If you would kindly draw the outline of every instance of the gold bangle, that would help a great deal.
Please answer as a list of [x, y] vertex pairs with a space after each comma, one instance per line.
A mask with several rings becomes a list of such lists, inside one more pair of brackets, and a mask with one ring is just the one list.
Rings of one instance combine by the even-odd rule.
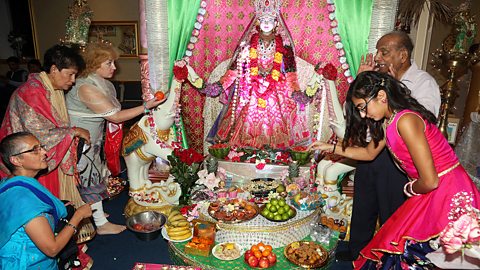
[[67, 223], [66, 226], [71, 226], [69, 227], [73, 228], [74, 232], [75, 235], [77, 232], [77, 227], [74, 225], [70, 223]]

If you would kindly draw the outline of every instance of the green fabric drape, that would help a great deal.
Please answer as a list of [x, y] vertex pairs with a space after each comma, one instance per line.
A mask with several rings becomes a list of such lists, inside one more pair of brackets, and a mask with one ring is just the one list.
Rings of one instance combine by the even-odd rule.
[[[168, 25], [169, 47], [169, 56], [170, 72], [173, 69], [174, 62], [184, 57], [185, 51], [190, 39], [200, 4], [200, 0], [168, 0]], [[182, 141], [182, 147], [188, 148], [188, 145], [183, 121], [181, 119]], [[173, 75], [173, 72], [170, 73], [169, 87], [170, 87]], [[173, 129], [176, 129], [175, 124]]]
[[168, 25], [169, 47], [170, 52], [169, 55], [170, 70], [172, 70], [175, 61], [184, 57], [187, 45], [188, 45], [197, 15], [200, 4], [200, 0], [168, 0]]
[[373, 9], [373, 0], [335, 0], [336, 10], [335, 10], [338, 23], [339, 34], [340, 34], [352, 76], [355, 78], [358, 68], [360, 64], [361, 56], [368, 52], [368, 38], [370, 31], [372, 11]]

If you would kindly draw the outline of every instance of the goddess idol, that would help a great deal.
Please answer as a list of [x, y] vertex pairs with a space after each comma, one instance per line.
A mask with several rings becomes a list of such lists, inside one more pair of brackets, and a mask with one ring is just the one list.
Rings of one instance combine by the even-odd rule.
[[275, 149], [283, 149], [298, 144], [305, 143], [311, 138], [306, 118], [305, 108], [292, 99], [292, 93], [299, 90], [293, 41], [280, 12], [281, 0], [256, 0], [255, 5], [255, 15], [242, 36], [230, 61], [228, 69], [218, 82], [208, 85], [199, 91], [210, 96], [220, 96], [220, 102], [224, 105], [207, 136], [207, 141], [213, 143], [220, 142], [227, 143], [233, 146], [261, 148], [267, 145]]

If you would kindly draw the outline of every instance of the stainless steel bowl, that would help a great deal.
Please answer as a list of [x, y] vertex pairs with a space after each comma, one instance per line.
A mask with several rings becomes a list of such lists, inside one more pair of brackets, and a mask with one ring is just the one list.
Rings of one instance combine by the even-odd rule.
[[166, 222], [167, 218], [164, 214], [154, 211], [146, 211], [135, 214], [127, 219], [126, 224], [127, 228], [133, 232], [140, 240], [148, 241], [156, 239], [160, 234], [162, 228]]

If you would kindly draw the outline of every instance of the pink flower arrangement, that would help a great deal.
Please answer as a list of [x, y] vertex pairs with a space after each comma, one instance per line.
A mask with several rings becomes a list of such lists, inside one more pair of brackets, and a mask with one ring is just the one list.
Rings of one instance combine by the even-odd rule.
[[208, 189], [213, 191], [215, 188], [219, 187], [219, 185], [221, 181], [225, 181], [226, 177], [226, 172], [224, 168], [219, 167], [216, 173], [212, 172], [213, 173], [208, 173], [207, 169], [202, 170], [197, 173], [197, 174], [199, 178], [196, 183], [202, 185], [206, 186]]
[[452, 197], [452, 209], [450, 210], [449, 217], [450, 222], [440, 234], [440, 243], [443, 247], [444, 252], [448, 254], [452, 254], [458, 251], [462, 251], [462, 255], [465, 248], [470, 248], [480, 245], [480, 230], [478, 210], [472, 206], [473, 199], [473, 195], [465, 192], [461, 192]]

